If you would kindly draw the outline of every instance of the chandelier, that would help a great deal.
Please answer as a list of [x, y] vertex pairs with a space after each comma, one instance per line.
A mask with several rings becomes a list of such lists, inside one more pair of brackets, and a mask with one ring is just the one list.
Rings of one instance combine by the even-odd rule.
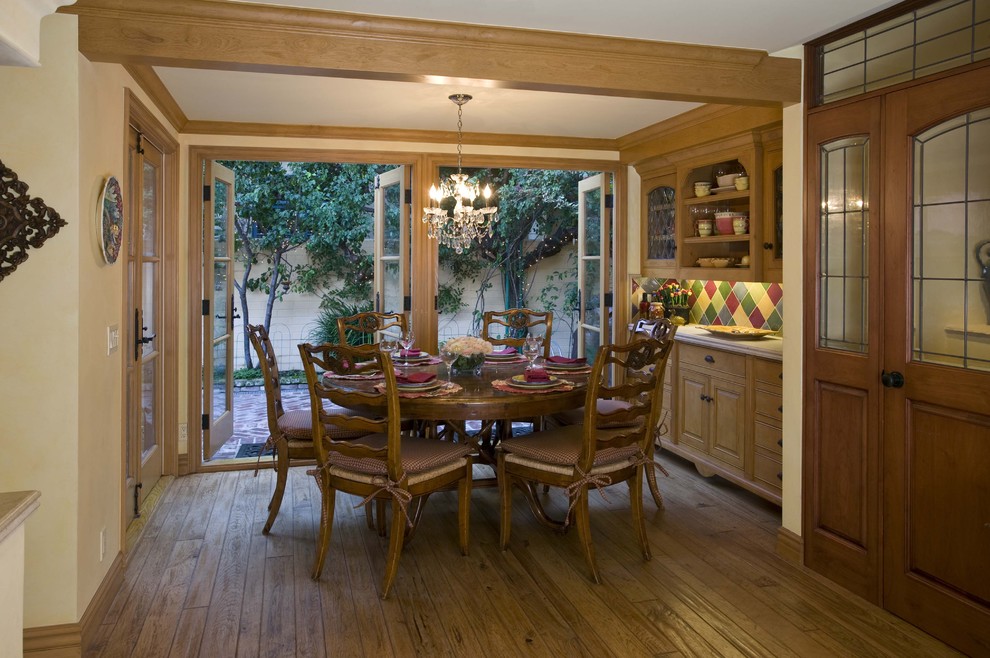
[[440, 244], [453, 248], [457, 253], [461, 253], [470, 246], [472, 240], [489, 237], [493, 234], [493, 225], [497, 220], [497, 207], [488, 205], [493, 190], [487, 185], [481, 191], [477, 183], [468, 181], [469, 176], [462, 173], [462, 107], [473, 97], [465, 94], [454, 94], [448, 98], [458, 106], [457, 141], [457, 173], [450, 176], [448, 180], [441, 180], [438, 185], [431, 185], [429, 206], [424, 207], [423, 222], [428, 224], [428, 237], [437, 239]]

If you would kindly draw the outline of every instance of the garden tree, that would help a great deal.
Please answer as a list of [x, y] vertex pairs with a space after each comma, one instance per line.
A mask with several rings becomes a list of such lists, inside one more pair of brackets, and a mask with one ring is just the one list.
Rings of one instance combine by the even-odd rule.
[[540, 301], [541, 308], [569, 316], [576, 310], [576, 285], [569, 273], [558, 273], [552, 280], [553, 291], [528, 297], [536, 274], [535, 263], [558, 253], [577, 239], [578, 182], [588, 176], [588, 172], [552, 170], [508, 169], [477, 169], [468, 172], [477, 180], [490, 183], [497, 193], [498, 221], [494, 227], [494, 235], [480, 240], [460, 255], [448, 247], [440, 246], [440, 265], [450, 273], [452, 280], [447, 287], [448, 297], [451, 289], [460, 292], [453, 284], [476, 278], [478, 284], [473, 312], [475, 333], [480, 330], [481, 318], [485, 310], [484, 293], [491, 288], [496, 277], [501, 278], [505, 295], [504, 308], [527, 306], [528, 301]]
[[[235, 240], [236, 258], [243, 268], [241, 276], [233, 282], [239, 296], [245, 328], [243, 340], [245, 367], [254, 367], [247, 327], [250, 323], [247, 291], [260, 291], [267, 295], [263, 326], [270, 328], [274, 305], [290, 290], [354, 298], [369, 297], [373, 271], [372, 256], [363, 252], [362, 243], [373, 231], [373, 187], [375, 174], [386, 166], [330, 163], [251, 162], [238, 161], [223, 163], [235, 172]], [[301, 249], [305, 250], [307, 258], [290, 256]], [[331, 293], [327, 288], [335, 282], [343, 285]]]

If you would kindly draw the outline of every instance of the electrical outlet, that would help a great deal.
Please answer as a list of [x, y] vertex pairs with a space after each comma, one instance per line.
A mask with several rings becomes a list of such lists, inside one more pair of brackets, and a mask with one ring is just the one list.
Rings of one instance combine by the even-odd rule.
[[107, 355], [110, 355], [119, 349], [120, 337], [119, 325], [114, 324], [107, 327]]
[[100, 532], [100, 562], [103, 562], [105, 556], [106, 550], [106, 529], [107, 528], [103, 527]]

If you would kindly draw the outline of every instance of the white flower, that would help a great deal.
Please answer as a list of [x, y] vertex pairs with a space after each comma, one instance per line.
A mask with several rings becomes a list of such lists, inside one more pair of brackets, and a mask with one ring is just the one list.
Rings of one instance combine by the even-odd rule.
[[444, 348], [462, 356], [466, 356], [478, 354], [489, 354], [494, 350], [493, 345], [479, 337], [473, 336], [461, 336], [450, 339], [444, 344]]

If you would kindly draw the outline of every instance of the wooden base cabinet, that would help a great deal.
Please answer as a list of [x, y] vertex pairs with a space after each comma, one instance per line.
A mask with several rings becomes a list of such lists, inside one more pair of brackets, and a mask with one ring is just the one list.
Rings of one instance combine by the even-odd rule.
[[675, 356], [675, 375], [672, 396], [676, 409], [673, 436], [661, 436], [663, 447], [692, 461], [702, 476], [719, 475], [777, 504], [781, 502], [781, 372], [781, 363], [770, 360], [699, 345], [678, 342]]

